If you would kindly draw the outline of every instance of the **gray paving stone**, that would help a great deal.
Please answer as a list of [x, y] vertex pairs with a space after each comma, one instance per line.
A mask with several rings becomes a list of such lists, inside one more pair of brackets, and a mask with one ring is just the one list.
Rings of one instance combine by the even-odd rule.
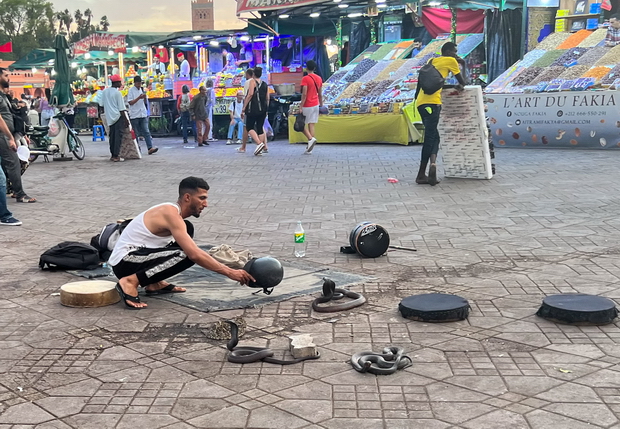
[[[36, 205], [8, 204], [24, 226], [2, 232], [0, 282], [0, 410], [3, 418], [28, 405], [39, 410], [26, 416], [49, 415], [42, 423], [0, 423], [0, 429], [141, 427], [200, 428], [288, 427], [311, 428], [483, 428], [616, 427], [620, 408], [620, 335], [617, 322], [601, 327], [557, 325], [534, 315], [545, 295], [560, 293], [598, 293], [620, 302], [619, 226], [615, 196], [618, 190], [617, 152], [497, 150], [498, 175], [491, 181], [444, 180], [435, 188], [414, 185], [413, 176], [419, 157], [419, 146], [359, 145], [319, 145], [312, 157], [301, 157], [302, 146], [272, 142], [269, 155], [260, 158], [233, 154], [226, 145], [214, 143], [203, 151], [183, 149], [177, 139], [159, 140], [159, 154], [119, 165], [107, 162], [106, 144], [87, 142], [87, 159], [68, 163], [34, 163], [23, 178], [39, 201]], [[174, 199], [178, 180], [188, 174], [205, 174], [212, 187], [206, 214], [195, 221], [198, 244], [227, 244], [272, 255], [284, 261], [352, 273], [370, 279], [352, 289], [363, 292], [369, 303], [354, 310], [331, 315], [311, 312], [307, 295], [255, 308], [206, 314], [147, 296], [148, 310], [128, 313], [121, 304], [97, 309], [71, 309], [60, 305], [54, 292], [72, 277], [62, 273], [47, 273], [22, 262], [67, 238], [86, 242], [108, 222], [134, 215], [153, 204]], [[206, 340], [201, 331], [214, 321], [244, 315], [250, 329], [243, 342], [285, 350], [289, 334], [310, 333], [321, 350], [321, 359], [284, 367], [261, 363], [238, 365], [227, 362], [223, 343]], [[468, 298], [472, 308], [468, 321], [434, 325], [406, 320], [397, 311], [398, 302], [406, 296], [431, 292], [455, 293]], [[393, 244], [417, 248], [417, 252], [393, 251], [375, 260], [337, 253], [354, 225], [369, 219], [388, 227]], [[413, 359], [413, 366], [390, 377], [355, 373], [347, 361], [360, 350], [379, 350], [390, 344], [401, 345]], [[292, 231], [300, 218], [307, 230], [308, 252], [302, 261], [293, 258]], [[387, 176], [400, 178], [399, 184], [387, 184]]]
[[36, 424], [51, 420], [55, 417], [53, 416], [41, 408], [31, 403], [23, 403], [7, 408], [0, 416], [0, 423], [23, 424]]

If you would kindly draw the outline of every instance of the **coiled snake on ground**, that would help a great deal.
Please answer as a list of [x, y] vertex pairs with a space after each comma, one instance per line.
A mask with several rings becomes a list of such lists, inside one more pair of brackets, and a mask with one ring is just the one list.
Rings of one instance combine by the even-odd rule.
[[[334, 282], [330, 279], [324, 278], [323, 288], [321, 297], [315, 299], [312, 303], [313, 310], [317, 312], [332, 312], [345, 311], [360, 306], [366, 302], [366, 298], [358, 293], [339, 288], [337, 288]], [[346, 296], [353, 299], [353, 301], [345, 302], [338, 304], [326, 306], [320, 306], [319, 304], [325, 303], [334, 300], [339, 300]]]
[[383, 353], [376, 353], [368, 351], [361, 352], [354, 354], [351, 358], [351, 364], [356, 371], [364, 373], [369, 372], [378, 375], [388, 375], [412, 365], [412, 359], [404, 355], [404, 349], [392, 346], [383, 349]]
[[238, 341], [238, 327], [236, 323], [230, 320], [225, 321], [230, 325], [231, 335], [231, 339], [227, 344], [227, 349], [229, 350], [228, 361], [232, 363], [236, 363], [240, 364], [251, 363], [259, 361], [282, 365], [289, 365], [312, 359], [318, 359], [321, 355], [317, 352], [316, 356], [309, 356], [301, 358], [297, 358], [292, 360], [282, 360], [273, 358], [274, 353], [270, 348], [252, 347], [247, 346], [241, 347], [237, 347]]

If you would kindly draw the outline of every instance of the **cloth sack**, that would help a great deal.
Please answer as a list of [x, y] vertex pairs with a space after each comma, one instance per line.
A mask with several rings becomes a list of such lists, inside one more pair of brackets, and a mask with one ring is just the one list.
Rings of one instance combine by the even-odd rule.
[[252, 253], [248, 250], [234, 251], [229, 245], [223, 244], [222, 245], [211, 248], [208, 252], [211, 256], [219, 262], [233, 269], [242, 269], [249, 260], [253, 258]]

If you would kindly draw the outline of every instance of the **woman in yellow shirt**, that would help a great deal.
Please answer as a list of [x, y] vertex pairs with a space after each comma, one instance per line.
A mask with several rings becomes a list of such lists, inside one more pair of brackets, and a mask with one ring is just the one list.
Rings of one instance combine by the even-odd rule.
[[[442, 91], [441, 89], [431, 94], [427, 94], [420, 89], [416, 98], [416, 105], [421, 117], [425, 129], [423, 146], [422, 150], [420, 168], [416, 179], [416, 183], [421, 184], [430, 184], [432, 187], [438, 183], [436, 169], [436, 159], [439, 148], [440, 138], [437, 128], [440, 116], [442, 100], [441, 95]], [[461, 58], [457, 56], [457, 45], [451, 42], [448, 42], [443, 45], [441, 50], [442, 56], [430, 60], [435, 67], [441, 74], [445, 78], [451, 73], [455, 76], [459, 83], [457, 90], [461, 91], [466, 83], [461, 73], [459, 63], [464, 66], [464, 62]], [[430, 159], [430, 164], [428, 176], [426, 174], [426, 169]]]

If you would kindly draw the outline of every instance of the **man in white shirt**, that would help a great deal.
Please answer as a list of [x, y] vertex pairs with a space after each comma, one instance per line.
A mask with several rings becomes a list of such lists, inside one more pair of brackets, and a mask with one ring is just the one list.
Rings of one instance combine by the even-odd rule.
[[136, 76], [134, 79], [134, 85], [128, 91], [127, 98], [129, 106], [129, 115], [132, 127], [137, 137], [142, 136], [146, 143], [149, 155], [157, 152], [158, 148], [152, 146], [152, 139], [149, 128], [148, 107], [147, 97], [142, 87], [142, 81], [140, 76]]
[[149, 74], [151, 70], [155, 75], [165, 74], [166, 70], [165, 64], [161, 62], [161, 58], [160, 55], [155, 55], [154, 58], [154, 62], [151, 64], [147, 66], [141, 66], [138, 68], [143, 69], [149, 69]]
[[110, 160], [116, 162], [125, 161], [119, 156], [120, 152], [122, 137], [122, 129], [128, 126], [126, 111], [126, 107], [120, 89], [122, 82], [120, 75], [117, 74], [110, 76], [111, 86], [102, 91], [100, 100], [104, 108], [106, 121], [109, 127], [109, 141], [111, 156]]
[[189, 78], [190, 76], [190, 66], [188, 61], [183, 53], [180, 53], [176, 55], [178, 60], [181, 64], [180, 65], [179, 77], [182, 78]]
[[244, 95], [243, 91], [238, 91], [236, 100], [232, 101], [229, 107], [231, 121], [229, 126], [228, 135], [227, 145], [233, 145], [232, 139], [235, 126], [239, 127], [238, 128], [237, 135], [237, 144], [241, 143], [243, 135], [243, 131], [244, 125], [241, 116], [243, 109], [243, 105], [244, 101], [243, 96]]

